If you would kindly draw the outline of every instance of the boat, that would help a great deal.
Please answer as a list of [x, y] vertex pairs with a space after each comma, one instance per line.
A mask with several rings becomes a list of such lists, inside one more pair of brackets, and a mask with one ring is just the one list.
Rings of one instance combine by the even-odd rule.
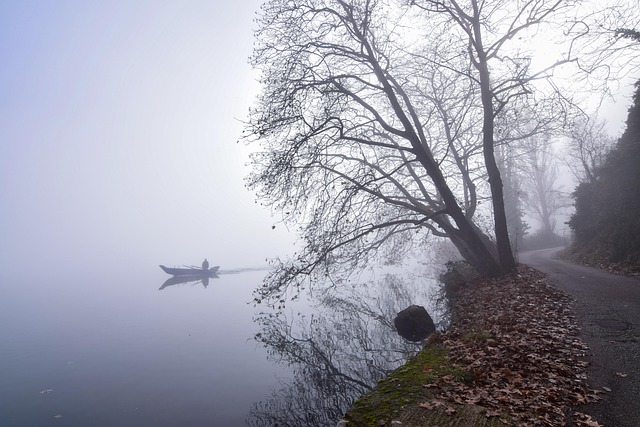
[[219, 266], [215, 266], [205, 269], [195, 267], [175, 268], [171, 268], [160, 264], [160, 268], [166, 273], [175, 276], [192, 276], [209, 277], [217, 274]]

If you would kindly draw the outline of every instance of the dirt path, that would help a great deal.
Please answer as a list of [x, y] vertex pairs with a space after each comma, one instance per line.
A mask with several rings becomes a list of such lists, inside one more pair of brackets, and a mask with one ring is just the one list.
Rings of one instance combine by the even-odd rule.
[[590, 387], [600, 390], [611, 390], [602, 393], [602, 402], [584, 407], [583, 412], [590, 414], [606, 427], [640, 427], [640, 280], [615, 275], [596, 269], [566, 262], [555, 257], [560, 248], [523, 252], [520, 257], [521, 262], [549, 274], [549, 283], [571, 295], [576, 301], [576, 313], [581, 329], [581, 338], [590, 348], [591, 353], [588, 371]]

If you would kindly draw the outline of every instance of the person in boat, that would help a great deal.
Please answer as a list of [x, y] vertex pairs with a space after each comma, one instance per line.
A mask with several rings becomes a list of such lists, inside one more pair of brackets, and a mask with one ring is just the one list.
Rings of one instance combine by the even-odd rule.
[[208, 270], [209, 268], [209, 263], [207, 259], [205, 258], [203, 262], [202, 263], [202, 269], [204, 270]]

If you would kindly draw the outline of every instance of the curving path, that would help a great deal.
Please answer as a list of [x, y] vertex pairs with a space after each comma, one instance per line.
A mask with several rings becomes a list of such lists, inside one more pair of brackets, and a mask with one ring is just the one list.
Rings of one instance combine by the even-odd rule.
[[585, 407], [582, 411], [591, 415], [606, 427], [640, 427], [640, 280], [611, 274], [604, 271], [571, 263], [559, 259], [554, 256], [561, 248], [554, 248], [520, 253], [520, 262], [549, 274], [549, 283], [566, 292], [576, 300], [576, 316], [581, 328], [581, 338], [590, 348], [588, 375], [591, 388], [602, 390], [611, 390], [600, 394], [602, 402]]

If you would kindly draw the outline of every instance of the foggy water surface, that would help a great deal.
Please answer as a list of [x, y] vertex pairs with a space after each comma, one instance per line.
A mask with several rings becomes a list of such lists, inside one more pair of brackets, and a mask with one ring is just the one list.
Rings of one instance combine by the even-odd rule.
[[[219, 278], [211, 279], [206, 289], [200, 283], [169, 286], [159, 291], [168, 276], [155, 265], [137, 269], [74, 273], [51, 275], [30, 273], [2, 278], [4, 292], [0, 301], [0, 426], [177, 426], [215, 426], [272, 425], [286, 421], [288, 425], [335, 425], [351, 401], [400, 364], [418, 348], [394, 334], [391, 320], [396, 312], [420, 297], [401, 280], [390, 276], [316, 299], [313, 308], [306, 302], [288, 305], [281, 315], [263, 314], [251, 304], [252, 292], [261, 282], [265, 271], [222, 271]], [[308, 413], [315, 413], [313, 422], [309, 424]]]
[[167, 276], [156, 265], [142, 271], [104, 271], [92, 275], [71, 273], [63, 277], [50, 277], [46, 274], [3, 279], [5, 285], [0, 305], [0, 338], [2, 345], [0, 356], [0, 424], [10, 426], [80, 425], [107, 426], [243, 425], [252, 402], [261, 399], [273, 386], [277, 375], [286, 377], [286, 370], [266, 361], [266, 352], [251, 339], [256, 330], [252, 320], [254, 308], [248, 304], [253, 289], [260, 281], [265, 272], [247, 272], [212, 279], [207, 289], [200, 285], [177, 285], [158, 291]]

